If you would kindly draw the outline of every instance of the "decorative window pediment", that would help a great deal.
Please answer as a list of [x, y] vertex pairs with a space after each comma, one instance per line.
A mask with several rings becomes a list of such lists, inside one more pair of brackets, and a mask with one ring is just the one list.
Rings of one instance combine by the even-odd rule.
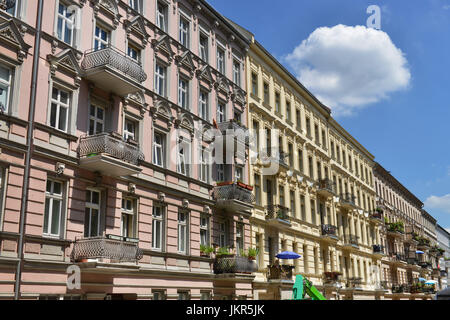
[[194, 132], [195, 127], [194, 126], [194, 122], [191, 116], [187, 114], [184, 113], [180, 113], [176, 122], [177, 127], [188, 130], [190, 132], [193, 134]]
[[48, 55], [47, 58], [50, 64], [50, 69], [52, 76], [55, 76], [57, 70], [64, 72], [70, 75], [74, 78], [76, 87], [79, 87], [81, 82], [81, 77], [82, 71], [79, 65], [76, 52], [72, 49], [67, 49], [62, 51], [56, 55]]
[[0, 42], [5, 44], [17, 50], [17, 62], [22, 63], [26, 57], [31, 46], [25, 43], [23, 37], [16, 24], [13, 20], [10, 20], [1, 24], [0, 25]]
[[194, 72], [196, 69], [196, 67], [193, 60], [192, 55], [189, 51], [187, 51], [182, 55], [177, 57], [176, 59], [179, 67], [184, 67], [189, 73], [191, 77], [192, 80], [194, 73]]
[[125, 99], [125, 104], [129, 105], [133, 105], [141, 110], [140, 111], [141, 116], [144, 116], [145, 112], [147, 109], [148, 105], [145, 100], [145, 96], [142, 92], [138, 91], [139, 92], [132, 93], [128, 95]]
[[243, 105], [245, 105], [246, 102], [245, 91], [236, 86], [235, 86], [232, 94], [232, 98], [234, 102], [237, 102]]
[[138, 37], [142, 39], [142, 45], [145, 47], [147, 44], [150, 37], [146, 30], [146, 24], [144, 18], [141, 16], [137, 16], [125, 22], [125, 26], [127, 34], [134, 32]]
[[121, 16], [119, 13], [118, 5], [117, 0], [91, 0], [92, 4], [93, 4], [94, 12], [95, 16], [97, 17], [100, 10], [102, 10], [104, 14], [105, 14], [111, 17], [113, 21], [114, 27], [117, 28], [119, 24]]
[[172, 49], [171, 44], [170, 38], [166, 35], [164, 35], [160, 37], [160, 38], [156, 40], [157, 39], [152, 40], [152, 43], [155, 53], [160, 52], [168, 56], [170, 63], [174, 58], [175, 54]]
[[231, 93], [229, 85], [227, 79], [221, 76], [220, 75], [215, 84], [215, 86], [217, 90], [222, 92], [223, 93], [227, 96]]
[[214, 84], [214, 80], [211, 72], [211, 68], [207, 65], [202, 68], [197, 70], [197, 75], [198, 79], [202, 80], [206, 82], [211, 86]]
[[174, 118], [172, 115], [170, 106], [168, 102], [164, 100], [156, 100], [153, 107], [151, 109], [151, 113], [154, 120], [158, 118], [160, 118], [164, 120], [170, 125], [171, 125]]

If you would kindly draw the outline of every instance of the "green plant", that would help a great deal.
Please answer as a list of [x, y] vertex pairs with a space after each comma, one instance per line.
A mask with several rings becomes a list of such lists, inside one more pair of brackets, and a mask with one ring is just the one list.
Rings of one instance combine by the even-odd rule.
[[216, 256], [220, 257], [221, 256], [226, 256], [233, 255], [229, 252], [229, 248], [225, 247], [221, 247], [217, 250], [216, 255]]
[[257, 255], [258, 257], [259, 251], [259, 249], [257, 248], [249, 248], [248, 251], [248, 258], [251, 259], [255, 259]]
[[241, 248], [240, 252], [240, 256], [243, 257], [248, 257], [248, 255], [243, 248], [242, 250]]
[[204, 245], [200, 245], [200, 252], [206, 255], [209, 255], [214, 252], [214, 248], [209, 246]]

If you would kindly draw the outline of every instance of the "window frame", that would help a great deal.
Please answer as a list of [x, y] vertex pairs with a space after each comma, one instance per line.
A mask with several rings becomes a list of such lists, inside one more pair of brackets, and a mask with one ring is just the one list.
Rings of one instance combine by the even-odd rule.
[[[47, 210], [47, 206], [45, 206], [44, 212], [43, 235], [45, 237], [61, 238], [64, 230], [63, 229], [65, 201], [65, 182], [51, 178], [46, 180], [45, 200], [46, 205], [49, 198], [49, 202], [48, 213]], [[60, 205], [59, 209], [58, 228], [58, 234], [52, 232], [53, 222], [53, 206], [55, 201], [59, 201]], [[61, 194], [54, 194], [55, 184], [60, 184], [60, 188]], [[48, 183], [51, 183], [51, 189], [52, 190], [48, 191]], [[45, 220], [47, 220], [47, 233], [45, 230]]]
[[226, 48], [225, 48], [217, 42], [216, 51], [216, 63], [217, 71], [223, 75], [227, 74], [226, 73]]
[[[94, 51], [98, 51], [102, 50], [111, 46], [111, 42], [112, 34], [111, 30], [108, 29], [98, 23], [96, 23], [94, 28], [93, 47]], [[102, 35], [101, 31], [104, 31], [107, 37], [106, 40], [102, 39]], [[100, 34], [98, 36], [97, 33], [97, 29], [100, 30]], [[100, 44], [100, 47], [96, 46]]]
[[[158, 62], [155, 63], [154, 82], [154, 91], [159, 95], [163, 97], [167, 97], [167, 77], [168, 73], [167, 66], [164, 65]], [[158, 71], [162, 70], [162, 74]], [[162, 84], [162, 88], [160, 88], [161, 82]]]
[[[71, 5], [66, 2], [60, 0], [57, 2], [57, 6], [55, 6], [56, 12], [55, 35], [59, 40], [75, 48], [76, 38], [76, 28], [72, 27], [75, 25], [77, 17], [77, 13], [75, 10], [72, 15], [72, 21], [66, 16], [69, 9]], [[70, 33], [70, 42], [65, 41], [67, 31]], [[65, 11], [62, 15], [60, 12], [60, 8], [61, 6], [65, 7]], [[62, 21], [61, 28], [61, 32], [59, 29], [60, 23], [60, 19]], [[70, 24], [73, 24], [71, 29]]]
[[[189, 224], [190, 226], [189, 219], [190, 215], [188, 214], [190, 213], [185, 210], [179, 210], [178, 212], [177, 229], [178, 233], [177, 234], [177, 249], [179, 254], [187, 255], [189, 252]], [[181, 219], [182, 216], [185, 219]]]
[[[152, 208], [152, 241], [151, 246], [153, 251], [165, 252], [165, 230], [166, 210], [166, 206], [159, 204], [154, 204]], [[157, 234], [155, 231], [156, 227], [155, 221], [159, 223], [159, 227], [158, 227], [160, 231], [159, 235], [159, 239], [157, 239], [156, 240]], [[160, 209], [160, 215], [156, 217], [155, 213], [156, 209]], [[155, 242], [157, 245], [158, 241], [159, 240], [160, 247], [155, 246]]]
[[[72, 92], [68, 91], [57, 86], [53, 85], [51, 90], [50, 105], [49, 126], [59, 131], [68, 133], [69, 129], [69, 112], [71, 108], [72, 100]], [[63, 130], [59, 127], [61, 120], [60, 116], [61, 114], [61, 108], [66, 108], [65, 126], [65, 130]], [[67, 93], [67, 104], [62, 103], [60, 97], [62, 92]], [[55, 122], [55, 126], [52, 125], [52, 115], [53, 105], [57, 106], [56, 107]], [[53, 93], [56, 89], [58, 92], [58, 100], [54, 100]]]
[[[169, 8], [168, 4], [163, 1], [159, 0], [156, 3], [156, 11], [155, 9], [156, 17], [156, 24], [158, 28], [167, 33], [168, 33], [168, 25], [169, 27], [168, 18], [169, 20], [168, 14]], [[162, 27], [161, 22], [161, 16], [164, 20], [164, 24]], [[159, 12], [160, 7], [164, 9], [164, 12], [161, 14], [160, 10]]]
[[[182, 109], [186, 110], [190, 110], [190, 93], [189, 95], [190, 87], [190, 81], [186, 78], [180, 75], [178, 81], [178, 104]], [[185, 88], [181, 87], [184, 82], [186, 84]], [[183, 102], [183, 94], [185, 95], [184, 100]]]
[[[87, 238], [91, 238], [100, 236], [101, 227], [102, 201], [102, 193], [100, 190], [87, 188], [85, 193], [89, 192], [91, 197], [90, 198], [89, 203], [87, 199], [85, 201], [85, 217], [84, 226], [85, 228], [84, 233], [84, 237]], [[92, 223], [92, 210], [97, 210], [98, 217], [97, 226], [97, 230], [96, 234], [92, 234], [92, 229], [91, 231]], [[92, 202], [92, 199], [93, 193], [98, 193], [98, 204]], [[89, 221], [87, 225], [86, 216], [86, 209], [89, 209]], [[89, 229], [85, 230], [88, 225]], [[85, 231], [89, 231], [88, 232], [87, 236]]]
[[[8, 71], [8, 81], [6, 81], [0, 77], [0, 81], [1, 95], [6, 91], [7, 96], [5, 100], [6, 100], [5, 103], [3, 113], [7, 114], [10, 112], [10, 108], [12, 95], [12, 88], [14, 73], [15, 69], [10, 66], [0, 63], [0, 68], [2, 68]], [[7, 88], [3, 88], [4, 85]], [[0, 108], [1, 110], [1, 105]]]
[[[122, 196], [121, 217], [121, 236], [125, 238], [137, 238], [137, 220], [138, 216], [137, 211], [138, 204], [137, 203], [137, 199], [130, 197], [124, 196], [123, 198]], [[124, 215], [127, 215], [127, 218], [133, 217], [130, 219], [132, 219], [131, 224], [128, 220], [127, 222], [128, 229], [125, 235], [124, 230], [124, 219], [123, 221]], [[131, 209], [127, 208], [129, 207], [124, 207], [124, 202], [126, 203], [129, 201], [131, 204]], [[129, 229], [129, 228], [131, 227], [131, 233]]]
[[[105, 118], [106, 112], [106, 108], [100, 105], [95, 103], [91, 103], [89, 110], [88, 124], [88, 134], [89, 136], [93, 136], [104, 133], [105, 132], [106, 116]], [[98, 118], [98, 111], [99, 109], [103, 110], [103, 119]], [[98, 124], [102, 124], [102, 131], [97, 133], [98, 129], [98, 127], [97, 129]], [[93, 132], [91, 135], [91, 121], [94, 121], [94, 125]], [[95, 109], [95, 115], [92, 115], [91, 113], [93, 106]]]

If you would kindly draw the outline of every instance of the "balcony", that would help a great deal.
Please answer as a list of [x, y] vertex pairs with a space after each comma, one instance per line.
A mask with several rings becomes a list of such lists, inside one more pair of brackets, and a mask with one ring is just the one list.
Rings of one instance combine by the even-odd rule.
[[271, 224], [275, 226], [279, 225], [280, 226], [290, 226], [291, 224], [290, 218], [288, 212], [289, 214], [289, 208], [279, 205], [272, 205], [274, 204], [266, 206], [266, 220]]
[[246, 257], [234, 256], [220, 256], [215, 259], [213, 266], [214, 274], [218, 275], [221, 274], [250, 274], [257, 271], [257, 266], [254, 260], [250, 260]]
[[327, 179], [323, 179], [319, 181], [319, 185], [317, 193], [322, 196], [327, 198], [331, 198], [335, 193], [335, 183], [331, 180]]
[[223, 182], [225, 183], [220, 183], [214, 188], [213, 193], [213, 197], [216, 201], [216, 208], [222, 209], [229, 212], [243, 212], [248, 213], [253, 208], [253, 204], [255, 201], [255, 197], [252, 192], [253, 188], [242, 183], [238, 182], [237, 183], [231, 182]]
[[264, 166], [270, 166], [275, 165], [280, 166], [286, 169], [289, 169], [289, 165], [287, 164], [286, 159], [288, 156], [288, 154], [283, 152], [276, 152], [278, 153], [274, 156], [269, 156], [265, 155], [261, 157], [261, 161]]
[[323, 277], [323, 283], [328, 286], [336, 286], [340, 280], [340, 276], [343, 274], [339, 272], [324, 272]]
[[369, 215], [369, 217], [370, 219], [375, 222], [379, 223], [383, 223], [383, 212], [377, 211], [373, 212]]
[[394, 223], [388, 223], [387, 228], [387, 235], [390, 236], [394, 237], [401, 238], [404, 236], [404, 226], [402, 222], [398, 222]]
[[417, 247], [419, 248], [417, 249], [429, 249], [431, 248], [431, 244], [429, 239], [422, 237], [418, 236], [420, 237], [416, 237], [415, 240], [418, 241]]
[[140, 84], [146, 80], [147, 76], [143, 69], [141, 64], [129, 57], [124, 53], [112, 46], [109, 46], [103, 49], [87, 51], [81, 64], [86, 79], [96, 84], [96, 86], [109, 92], [113, 92], [121, 96], [125, 96], [131, 93], [137, 92], [140, 88]]
[[359, 290], [362, 290], [362, 278], [358, 277], [352, 277], [347, 280], [347, 288]]
[[407, 259], [405, 255], [400, 253], [390, 253], [390, 261], [397, 264], [407, 264]]
[[343, 208], [351, 210], [357, 208], [356, 203], [356, 196], [353, 195], [349, 193], [344, 193], [340, 195], [340, 201], [341, 205]]
[[347, 249], [359, 249], [359, 238], [358, 236], [347, 234], [349, 235], [345, 235], [344, 240], [344, 247]]
[[81, 239], [75, 241], [71, 255], [71, 262], [91, 262], [88, 260], [100, 260], [100, 262], [131, 262], [136, 263], [143, 258], [142, 250], [138, 246], [138, 241], [134, 239], [128, 239], [126, 242], [122, 237], [109, 236], [105, 237], [100, 237]]
[[294, 266], [284, 265], [271, 265], [273, 266], [268, 266], [267, 273], [267, 278], [270, 282], [270, 280], [293, 281], [293, 272]]
[[380, 245], [373, 245], [373, 253], [374, 255], [379, 257], [383, 257], [385, 254], [384, 246]]
[[81, 137], [78, 152], [80, 163], [80, 167], [91, 171], [98, 172], [104, 175], [115, 177], [120, 176], [127, 176], [139, 173], [143, 170], [139, 167], [140, 161], [146, 159], [136, 144], [124, 141], [120, 135], [116, 133], [102, 133], [97, 135]]
[[326, 224], [322, 224], [321, 227], [321, 234], [322, 234], [321, 238], [324, 240], [332, 242], [337, 242], [339, 239], [337, 233], [337, 227], [332, 225]]

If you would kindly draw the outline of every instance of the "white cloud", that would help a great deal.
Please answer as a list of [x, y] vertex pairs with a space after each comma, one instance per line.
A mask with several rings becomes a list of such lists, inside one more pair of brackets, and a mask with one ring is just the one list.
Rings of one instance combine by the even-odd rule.
[[425, 200], [425, 205], [427, 208], [438, 209], [448, 213], [450, 213], [450, 194], [448, 194], [441, 197], [435, 196], [431, 196]]
[[284, 59], [294, 70], [299, 80], [309, 89], [326, 105], [332, 108], [335, 115], [351, 115], [357, 110], [376, 102], [388, 98], [388, 94], [408, 87], [411, 79], [411, 74], [408, 67], [408, 63], [402, 51], [393, 44], [390, 38], [385, 32], [361, 26], [353, 26], [338, 25], [331, 28], [325, 27], [318, 28], [291, 53], [287, 55]]

